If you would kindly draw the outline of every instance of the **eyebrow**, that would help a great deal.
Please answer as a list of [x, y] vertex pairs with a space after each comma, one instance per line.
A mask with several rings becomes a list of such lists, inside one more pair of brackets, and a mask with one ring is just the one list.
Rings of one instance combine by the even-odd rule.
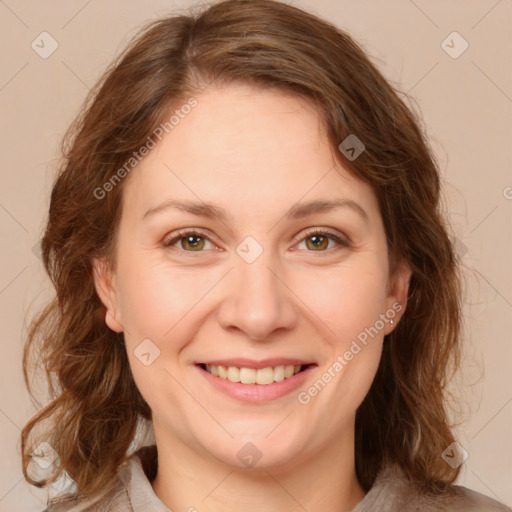
[[[301, 203], [297, 203], [290, 208], [283, 216], [290, 220], [303, 218], [312, 214], [327, 212], [341, 208], [348, 208], [355, 212], [367, 222], [369, 221], [369, 217], [365, 210], [357, 203], [353, 200], [340, 198], [331, 200], [315, 200]], [[216, 219], [224, 223], [229, 220], [229, 216], [225, 209], [210, 203], [182, 200], [175, 200], [171, 199], [163, 202], [158, 205], [147, 210], [142, 218], [143, 220], [147, 218], [173, 208], [181, 210], [197, 216]]]

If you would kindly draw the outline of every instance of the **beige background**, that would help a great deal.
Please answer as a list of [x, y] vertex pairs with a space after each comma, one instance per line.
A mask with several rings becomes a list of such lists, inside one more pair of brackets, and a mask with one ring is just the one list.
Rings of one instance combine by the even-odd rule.
[[[512, 287], [511, 254], [512, 184], [511, 159], [512, 69], [512, 0], [447, 1], [405, 0], [298, 0], [293, 3], [313, 11], [349, 31], [371, 55], [387, 77], [412, 96], [421, 111], [440, 162], [445, 181], [447, 206], [466, 268], [469, 289], [465, 300], [467, 344], [465, 370], [453, 385], [459, 400], [462, 423], [458, 431], [459, 442], [469, 452], [459, 483], [512, 505], [512, 404], [511, 349]], [[58, 145], [66, 128], [74, 117], [88, 89], [141, 23], [192, 4], [188, 1], [148, 1], [50, 0], [43, 2], [23, 0], [0, 0], [0, 33], [2, 64], [0, 69], [1, 153], [0, 225], [2, 241], [0, 280], [0, 297], [2, 341], [0, 411], [1, 453], [0, 486], [0, 511], [36, 511], [44, 509], [46, 493], [26, 485], [21, 475], [19, 429], [34, 411], [22, 382], [21, 359], [27, 312], [38, 306], [51, 291], [37, 254], [37, 245], [45, 220]], [[30, 46], [42, 31], [48, 31], [60, 46], [48, 59], [42, 59]], [[441, 43], [455, 30], [470, 46], [458, 58], [452, 58], [463, 48], [464, 40], [451, 36], [447, 41], [451, 57]]]

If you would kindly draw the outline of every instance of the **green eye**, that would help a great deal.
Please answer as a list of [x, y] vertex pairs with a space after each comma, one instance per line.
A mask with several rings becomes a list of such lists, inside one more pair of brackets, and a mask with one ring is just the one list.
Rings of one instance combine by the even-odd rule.
[[349, 243], [336, 234], [318, 229], [316, 229], [307, 233], [303, 240], [305, 242], [308, 249], [312, 249], [312, 252], [323, 252], [329, 248], [329, 241], [333, 240], [340, 246], [349, 247]]
[[180, 247], [177, 248], [189, 252], [200, 252], [204, 249], [206, 242], [212, 243], [206, 235], [196, 231], [192, 231], [182, 231], [176, 234], [172, 239], [165, 241], [163, 245], [166, 247], [170, 247], [181, 241]]

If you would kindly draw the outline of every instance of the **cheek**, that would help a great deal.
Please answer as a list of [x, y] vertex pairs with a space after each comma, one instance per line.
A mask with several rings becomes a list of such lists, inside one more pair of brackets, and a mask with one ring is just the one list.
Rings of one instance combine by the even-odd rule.
[[204, 297], [220, 278], [218, 272], [174, 267], [157, 253], [135, 253], [129, 254], [127, 250], [124, 256], [118, 259], [119, 291], [119, 307], [125, 334], [125, 340], [132, 373], [137, 386], [143, 396], [153, 410], [158, 410], [158, 405], [162, 399], [176, 406], [180, 401], [185, 402], [190, 397], [182, 396], [182, 390], [173, 378], [182, 379], [180, 356], [183, 350], [193, 338], [203, 319], [205, 302]]
[[[352, 265], [347, 264], [328, 274], [328, 279], [317, 274], [316, 283], [323, 286], [312, 286], [310, 281], [307, 304], [330, 328], [323, 340], [326, 351], [326, 359], [317, 389], [305, 390], [313, 396], [322, 395], [317, 404], [317, 408], [326, 403], [338, 403], [341, 408], [334, 408], [328, 413], [334, 425], [338, 425], [348, 410], [355, 410], [360, 404], [369, 390], [380, 361], [382, 347], [384, 322], [381, 318], [385, 312], [388, 280], [386, 263], [372, 257], [360, 260]], [[304, 291], [307, 284], [305, 280], [302, 286]], [[325, 387], [327, 392], [318, 392]]]
[[176, 370], [176, 362], [187, 339], [182, 330], [186, 324], [187, 314], [196, 300], [194, 290], [186, 286], [187, 279], [180, 277], [180, 273], [165, 266], [150, 254], [133, 254], [119, 260], [120, 290], [119, 305], [124, 327], [126, 348], [133, 377], [137, 387], [155, 415], [166, 403], [166, 407], [180, 408], [185, 402], [176, 379], [181, 379]]
[[140, 337], [160, 339], [185, 317], [187, 313], [201, 298], [208, 290], [208, 280], [205, 274], [194, 273], [189, 270], [173, 268], [156, 254], [147, 254], [141, 253], [120, 261], [119, 272], [122, 277], [120, 289], [119, 305], [124, 325], [131, 334]]
[[330, 327], [331, 334], [336, 337], [336, 343], [343, 345], [344, 341], [355, 336], [364, 329], [374, 324], [384, 310], [386, 304], [387, 288], [387, 267], [376, 258], [367, 257], [328, 271], [324, 269], [320, 272], [302, 274], [297, 276], [297, 295], [305, 298], [304, 302]]

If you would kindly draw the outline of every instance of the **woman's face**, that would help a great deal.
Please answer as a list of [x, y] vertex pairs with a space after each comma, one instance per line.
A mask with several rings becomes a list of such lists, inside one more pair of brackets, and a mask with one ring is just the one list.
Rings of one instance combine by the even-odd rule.
[[355, 411], [367, 393], [379, 363], [384, 335], [393, 330], [400, 316], [409, 278], [406, 269], [390, 279], [385, 232], [376, 197], [369, 185], [355, 178], [335, 162], [315, 109], [301, 99], [278, 92], [233, 86], [211, 89], [196, 97], [197, 103], [131, 173], [125, 185], [117, 248], [117, 263], [111, 277], [97, 261], [96, 288], [108, 309], [107, 322], [112, 329], [124, 332], [127, 351], [135, 383], [152, 410], [156, 442], [168, 440], [193, 448], [199, 453], [233, 465], [248, 466], [257, 460], [260, 467], [284, 467], [342, 442], [351, 444]]

